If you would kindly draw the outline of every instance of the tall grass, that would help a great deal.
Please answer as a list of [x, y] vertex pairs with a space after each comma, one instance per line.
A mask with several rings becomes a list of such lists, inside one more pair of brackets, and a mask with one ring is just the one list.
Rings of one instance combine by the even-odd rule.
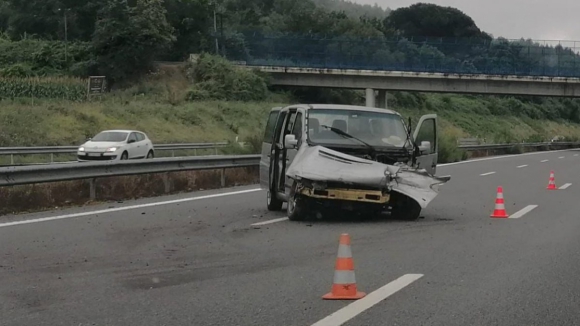
[[29, 77], [25, 78], [9, 77], [0, 77], [0, 98], [45, 98], [60, 99], [74, 101], [81, 101], [85, 99], [87, 94], [87, 81], [83, 79], [70, 77]]

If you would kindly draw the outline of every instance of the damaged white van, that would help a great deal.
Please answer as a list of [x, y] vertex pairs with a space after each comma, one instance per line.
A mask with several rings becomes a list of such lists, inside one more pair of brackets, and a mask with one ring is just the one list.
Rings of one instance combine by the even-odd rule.
[[436, 115], [424, 115], [419, 121], [413, 133], [410, 125], [405, 124], [400, 114], [390, 110], [359, 106], [318, 104], [314, 105], [295, 105], [271, 110], [265, 130], [260, 166], [260, 183], [262, 188], [267, 190], [267, 206], [269, 210], [281, 210], [283, 203], [287, 201], [287, 213], [290, 220], [302, 220], [310, 215], [315, 214], [320, 217], [322, 211], [335, 210], [347, 210], [359, 214], [378, 214], [389, 210], [394, 217], [410, 220], [418, 219], [421, 211], [438, 195], [438, 186], [450, 180], [450, 176], [442, 177], [435, 176], [438, 152]]

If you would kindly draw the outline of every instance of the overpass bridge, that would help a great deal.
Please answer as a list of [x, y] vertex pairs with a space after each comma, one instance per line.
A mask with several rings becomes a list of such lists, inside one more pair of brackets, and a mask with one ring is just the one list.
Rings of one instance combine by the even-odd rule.
[[508, 95], [522, 95], [568, 97], [580, 97], [580, 49], [575, 42], [516, 40], [495, 39], [495, 40], [407, 38], [365, 38], [328, 37], [299, 35], [271, 36], [254, 34], [245, 36], [245, 42], [242, 49], [230, 46], [224, 48], [224, 56], [237, 64], [269, 74], [272, 85], [360, 89], [365, 89], [367, 93], [367, 105], [384, 107], [387, 91], [408, 91]]

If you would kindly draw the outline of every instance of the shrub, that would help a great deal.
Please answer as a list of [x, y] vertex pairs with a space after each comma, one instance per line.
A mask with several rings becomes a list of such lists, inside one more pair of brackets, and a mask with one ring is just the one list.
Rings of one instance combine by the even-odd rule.
[[236, 67], [226, 60], [220, 57], [211, 55], [203, 54], [196, 63], [189, 64], [188, 69], [188, 75], [194, 84], [189, 91], [187, 95], [187, 100], [217, 100], [240, 101], [260, 101], [265, 100], [268, 96], [268, 85], [266, 79], [260, 73]]

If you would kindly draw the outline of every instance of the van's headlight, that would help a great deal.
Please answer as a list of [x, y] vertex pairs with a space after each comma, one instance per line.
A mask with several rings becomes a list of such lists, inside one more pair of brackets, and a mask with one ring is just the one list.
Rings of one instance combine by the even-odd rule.
[[82, 147], [79, 147], [78, 151], [80, 152], [84, 152], [85, 150], [84, 146], [80, 146]]
[[114, 152], [118, 149], [116, 147], [112, 147], [110, 148], [109, 148], [105, 151], [108, 152]]

